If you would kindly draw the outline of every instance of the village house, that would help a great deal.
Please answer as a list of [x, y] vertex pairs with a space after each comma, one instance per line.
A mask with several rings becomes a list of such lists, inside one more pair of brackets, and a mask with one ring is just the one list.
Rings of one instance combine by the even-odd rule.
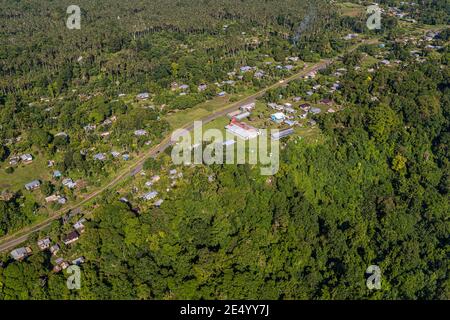
[[70, 266], [69, 265], [63, 258], [59, 258], [55, 260], [55, 264], [56, 264], [54, 268], [53, 267], [53, 272], [60, 272], [60, 271], [65, 269]]
[[317, 114], [321, 113], [321, 109], [320, 108], [312, 107], [309, 112], [315, 114]]
[[147, 181], [145, 184], [146, 187], [152, 187], [153, 186], [153, 182], [151, 181]]
[[262, 70], [255, 72], [254, 77], [254, 78], [259, 79], [263, 78], [265, 74], [264, 71], [260, 71]]
[[106, 155], [103, 153], [99, 153], [95, 155], [94, 154], [93, 159], [98, 161], [102, 161], [106, 160]]
[[26, 190], [31, 191], [36, 189], [40, 187], [41, 184], [39, 180], [35, 180], [25, 185]]
[[84, 218], [82, 218], [73, 225], [74, 229], [80, 233], [83, 233], [85, 231], [85, 227], [84, 224], [86, 221], [86, 219]]
[[291, 127], [298, 124], [298, 121], [288, 120], [286, 120], [283, 122]]
[[72, 189], [76, 187], [76, 183], [70, 178], [66, 178], [62, 181], [62, 185], [70, 189]]
[[253, 69], [252, 67], [248, 66], [244, 66], [240, 68], [240, 71], [244, 73], [247, 72], [252, 71]]
[[149, 97], [149, 93], [147, 92], [142, 92], [144, 93], [140, 93], [135, 97], [139, 100], [147, 100]]
[[233, 119], [237, 120], [239, 121], [244, 119], [250, 116], [250, 112], [243, 112], [241, 113], [240, 113], [233, 117]]
[[240, 106], [240, 110], [246, 112], [244, 111], [250, 112], [255, 108], [256, 104], [254, 102]]
[[344, 39], [345, 40], [350, 40], [354, 39], [358, 37], [358, 34], [349, 34], [345, 36]]
[[75, 242], [79, 239], [79, 233], [76, 231], [72, 231], [65, 237], [64, 237], [63, 241], [65, 245], [69, 245]]
[[217, 94], [219, 97], [224, 97], [226, 94], [226, 92], [224, 91], [220, 92]]
[[85, 262], [85, 258], [84, 257], [80, 257], [72, 261], [72, 265], [79, 265]]
[[55, 134], [55, 137], [61, 137], [59, 136], [64, 137], [68, 137], [67, 133], [63, 132], [58, 132], [60, 133]]
[[56, 179], [61, 177], [62, 175], [62, 174], [59, 170], [55, 170], [53, 173], [53, 178], [54, 178]]
[[11, 251], [10, 255], [11, 255], [13, 259], [17, 260], [21, 260], [31, 255], [32, 251], [30, 247], [20, 247], [22, 248], [18, 248], [12, 251]]
[[50, 252], [52, 255], [56, 255], [57, 253], [60, 249], [59, 245], [57, 244], [54, 245], [49, 248]]
[[143, 136], [147, 135], [147, 131], [145, 130], [139, 129], [141, 130], [135, 130], [134, 133], [135, 136]]
[[52, 195], [45, 198], [46, 203], [52, 203], [57, 201], [61, 198], [60, 197], [59, 195]]
[[165, 200], [160, 199], [158, 200], [154, 203], [154, 206], [158, 207], [162, 206], [161, 205], [164, 201]]
[[329, 99], [324, 99], [320, 100], [320, 103], [324, 105], [331, 106], [333, 103], [333, 101]]
[[120, 156], [120, 153], [116, 151], [112, 151], [111, 154], [113, 158], [116, 158]]
[[285, 112], [290, 113], [295, 113], [297, 112], [294, 108], [286, 106], [284, 109]]
[[50, 238], [47, 237], [47, 238], [42, 239], [37, 241], [37, 244], [40, 250], [44, 250], [49, 248], [51, 243]]
[[32, 162], [33, 160], [33, 158], [31, 154], [24, 154], [20, 156], [21, 161], [25, 164], [28, 164]]
[[9, 161], [9, 165], [17, 165], [20, 161], [20, 157], [16, 156], [12, 156], [14, 157], [11, 157]]
[[227, 117], [231, 119], [232, 119], [236, 116], [240, 114], [241, 112], [240, 110], [237, 110], [233, 111], [227, 114]]
[[205, 84], [200, 84], [198, 87], [198, 91], [201, 91], [199, 92], [204, 91], [207, 89], [207, 85]]
[[151, 200], [157, 196], [158, 194], [158, 192], [154, 191], [150, 191], [152, 192], [149, 192], [143, 195], [142, 198], [147, 201]]
[[307, 103], [303, 104], [302, 103], [299, 107], [305, 111], [309, 111], [309, 110], [311, 107], [311, 105]]
[[282, 123], [285, 119], [286, 118], [285, 114], [281, 112], [277, 112], [277, 113], [271, 115], [271, 120], [277, 123]]
[[276, 132], [271, 134], [272, 141], [273, 140], [279, 140], [284, 137], [285, 137], [294, 133], [294, 129], [290, 128], [289, 129], [281, 131]]

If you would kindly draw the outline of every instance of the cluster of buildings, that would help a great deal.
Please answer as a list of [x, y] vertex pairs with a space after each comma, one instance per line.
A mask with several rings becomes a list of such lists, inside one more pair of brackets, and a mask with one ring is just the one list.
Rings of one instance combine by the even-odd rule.
[[12, 156], [9, 161], [9, 164], [12, 166], [20, 164], [18, 163], [29, 164], [33, 162], [33, 156], [30, 154], [23, 154], [19, 156]]
[[[74, 223], [74, 230], [67, 235], [63, 239], [63, 243], [67, 246], [75, 242], [79, 239], [80, 234], [83, 233], [85, 228], [84, 223], [86, 220], [84, 218]], [[54, 258], [57, 255], [61, 248], [58, 243], [53, 243], [49, 237], [45, 237], [37, 241], [37, 246], [40, 251], [48, 250]], [[16, 261], [20, 261], [26, 258], [31, 255], [33, 251], [32, 251], [31, 247], [27, 246], [14, 249], [10, 252], [10, 256]], [[54, 263], [53, 272], [59, 272], [64, 269], [70, 266], [70, 265], [64, 258], [60, 257], [55, 259]], [[72, 261], [71, 262], [72, 265], [79, 265], [85, 262], [84, 257], [79, 257]]]

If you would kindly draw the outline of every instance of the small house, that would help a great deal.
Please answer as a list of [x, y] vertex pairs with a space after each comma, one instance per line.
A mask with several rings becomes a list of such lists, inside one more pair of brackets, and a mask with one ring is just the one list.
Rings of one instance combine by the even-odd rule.
[[33, 158], [31, 154], [24, 154], [20, 156], [21, 161], [25, 163], [25, 164], [30, 163], [33, 161]]
[[294, 129], [290, 128], [289, 129], [281, 131], [276, 132], [271, 134], [272, 141], [273, 140], [279, 140], [284, 137], [285, 137], [294, 133]]
[[135, 130], [134, 133], [135, 136], [143, 136], [147, 135], [147, 131], [145, 130], [139, 129], [141, 130]]
[[73, 243], [77, 241], [79, 238], [79, 233], [77, 231], [73, 231], [67, 235], [63, 240], [64, 244], [68, 245]]
[[120, 153], [116, 151], [112, 151], [111, 154], [113, 157], [114, 158], [116, 158], [120, 156]]
[[321, 109], [319, 108], [318, 108], [315, 107], [311, 108], [309, 112], [315, 114], [319, 114], [321, 113]]
[[40, 250], [44, 250], [49, 248], [51, 243], [50, 238], [46, 237], [48, 238], [46, 238], [39, 240], [38, 240], [37, 244]]
[[72, 261], [72, 265], [79, 265], [85, 262], [85, 258], [84, 257], [80, 257]]
[[142, 92], [144, 93], [140, 93], [135, 97], [139, 100], [145, 100], [149, 98], [149, 93], [147, 92]]
[[53, 178], [54, 178], [56, 179], [61, 177], [62, 175], [62, 174], [59, 170], [55, 170], [53, 173]]
[[271, 120], [275, 122], [280, 123], [283, 121], [284, 121], [285, 117], [286, 117], [284, 113], [280, 112], [278, 112], [276, 113], [271, 115]]
[[240, 110], [245, 112], [249, 112], [253, 110], [255, 108], [256, 104], [254, 102], [252, 103], [251, 103], [240, 106]]
[[76, 187], [76, 183], [70, 178], [67, 178], [62, 181], [62, 185], [70, 189], [72, 189]]
[[86, 220], [87, 219], [83, 218], [81, 219], [74, 224], [73, 226], [78, 232], [83, 233], [85, 229], [84, 222], [85, 224]]
[[154, 203], [154, 206], [158, 207], [162, 206], [161, 205], [164, 201], [165, 200], [160, 199], [158, 200]]
[[94, 161], [95, 160], [98, 161], [102, 161], [106, 160], [106, 155], [103, 153], [99, 153], [93, 156]]
[[11, 255], [13, 259], [17, 260], [21, 260], [25, 258], [30, 255], [31, 255], [32, 251], [30, 247], [22, 247], [11, 251], [10, 255]]
[[143, 195], [142, 198], [147, 201], [154, 199], [158, 194], [158, 192], [154, 191], [150, 192], [149, 192]]
[[31, 191], [36, 189], [40, 187], [40, 183], [41, 184], [39, 180], [35, 180], [25, 185], [26, 190]]
[[52, 255], [56, 255], [57, 253], [60, 249], [59, 245], [57, 244], [54, 245], [49, 248], [50, 252]]
[[333, 104], [333, 101], [329, 99], [323, 99], [319, 101], [321, 102], [320, 103], [324, 105], [328, 105], [329, 106]]

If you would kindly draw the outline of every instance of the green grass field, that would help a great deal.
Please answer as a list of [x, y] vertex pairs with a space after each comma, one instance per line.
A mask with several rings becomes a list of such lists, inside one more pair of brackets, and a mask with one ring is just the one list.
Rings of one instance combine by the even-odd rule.
[[339, 3], [338, 6], [341, 9], [342, 15], [346, 16], [355, 17], [365, 13], [365, 7], [361, 5], [353, 3], [347, 2], [343, 2], [345, 3]]
[[3, 190], [17, 191], [21, 189], [24, 189], [24, 185], [36, 179], [38, 179], [42, 181], [51, 179], [52, 169], [47, 167], [47, 160], [40, 156], [36, 156], [32, 163], [26, 165], [22, 164], [18, 166], [14, 167], [14, 172], [11, 174], [6, 174], [5, 169], [10, 166], [6, 161], [0, 168], [0, 189]]

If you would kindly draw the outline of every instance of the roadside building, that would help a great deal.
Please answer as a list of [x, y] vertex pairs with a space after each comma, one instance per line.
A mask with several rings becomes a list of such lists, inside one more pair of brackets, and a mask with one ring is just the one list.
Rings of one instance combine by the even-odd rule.
[[11, 255], [13, 259], [17, 260], [21, 260], [31, 255], [32, 251], [30, 247], [23, 247], [15, 249], [9, 254]]
[[42, 239], [37, 241], [37, 244], [40, 250], [44, 250], [50, 248], [50, 244], [51, 244], [50, 238], [47, 237], [47, 238]]
[[272, 140], [279, 140], [284, 137], [288, 136], [294, 133], [295, 132], [294, 129], [290, 128], [285, 130], [273, 133], [271, 135]]
[[239, 121], [244, 119], [250, 116], [250, 112], [244, 112], [242, 113], [241, 113], [235, 116], [234, 119], [238, 120]]
[[255, 138], [260, 134], [259, 130], [245, 123], [241, 122], [239, 122], [233, 119], [230, 123], [230, 124], [225, 127], [228, 132], [233, 134], [239, 137], [244, 140], [247, 140]]

